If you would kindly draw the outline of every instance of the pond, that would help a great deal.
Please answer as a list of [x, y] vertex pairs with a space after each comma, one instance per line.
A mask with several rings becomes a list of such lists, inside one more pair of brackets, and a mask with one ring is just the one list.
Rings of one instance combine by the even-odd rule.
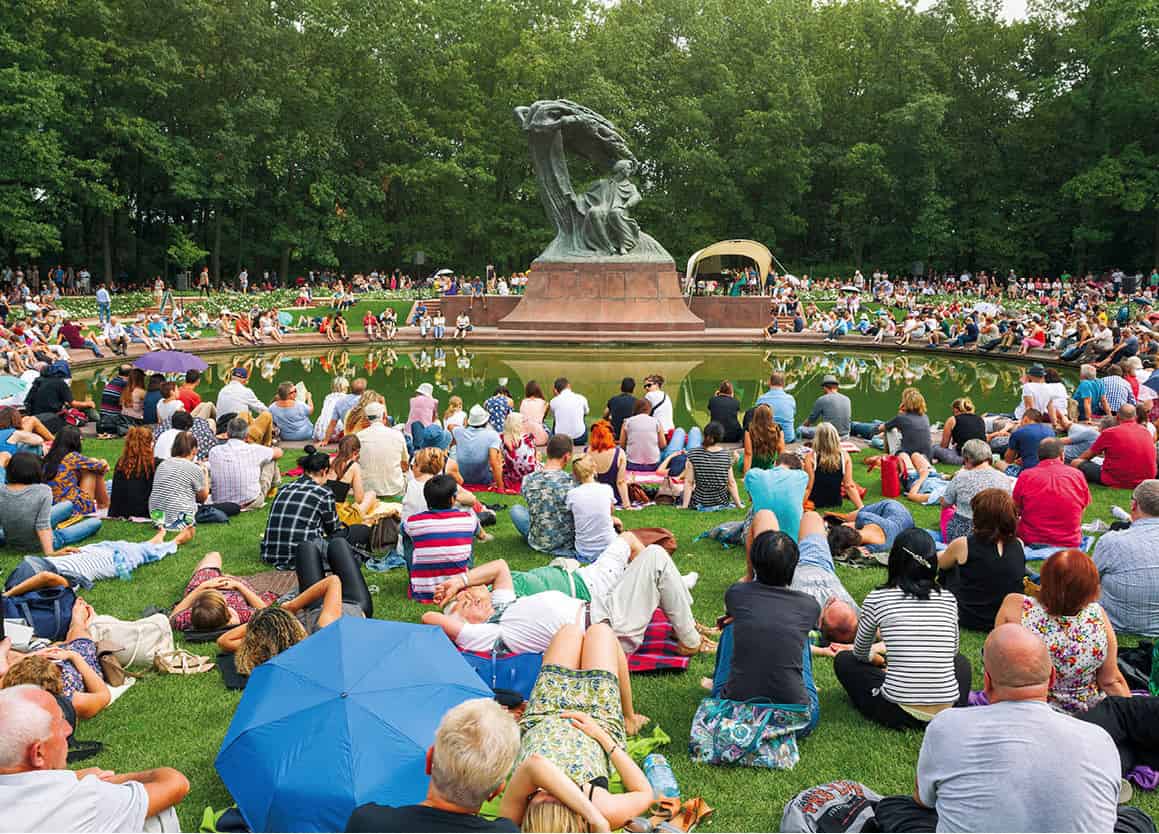
[[[405, 416], [416, 385], [431, 381], [443, 409], [451, 395], [461, 396], [467, 408], [491, 395], [496, 385], [507, 385], [519, 402], [526, 381], [538, 380], [550, 400], [550, 385], [559, 375], [568, 377], [575, 391], [588, 397], [593, 413], [602, 413], [604, 403], [617, 392], [624, 375], [637, 379], [637, 396], [643, 395], [642, 378], [654, 372], [664, 376], [678, 425], [705, 424], [708, 401], [722, 380], [730, 380], [741, 403], [747, 408], [766, 390], [770, 372], [782, 371], [798, 404], [798, 421], [807, 415], [825, 373], [837, 375], [843, 391], [853, 400], [854, 419], [886, 418], [896, 412], [901, 390], [912, 385], [924, 392], [933, 422], [945, 419], [954, 398], [970, 395], [979, 411], [1010, 411], [1017, 401], [1023, 364], [952, 355], [900, 354], [779, 347], [769, 350], [759, 346], [733, 347], [712, 346], [651, 348], [636, 345], [582, 346], [487, 345], [462, 347], [404, 346], [396, 349], [359, 347], [217, 354], [205, 357], [210, 366], [198, 391], [204, 399], [212, 401], [231, 367], [245, 364], [251, 371], [253, 389], [265, 401], [272, 401], [277, 383], [304, 381], [319, 407], [335, 376], [367, 377], [372, 388], [385, 396], [389, 415]], [[100, 388], [115, 365], [78, 370], [73, 384], [79, 396]], [[1073, 374], [1066, 374], [1068, 386], [1074, 383]]]

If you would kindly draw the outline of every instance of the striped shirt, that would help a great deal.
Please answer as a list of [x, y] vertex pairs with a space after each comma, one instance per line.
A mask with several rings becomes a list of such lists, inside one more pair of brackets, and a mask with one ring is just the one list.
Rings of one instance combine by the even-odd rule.
[[693, 507], [714, 507], [729, 504], [731, 500], [728, 487], [728, 477], [732, 464], [732, 452], [726, 449], [715, 449], [695, 448], [687, 452], [688, 463], [692, 466], [695, 484], [691, 500]]
[[205, 485], [205, 473], [198, 464], [185, 458], [170, 458], [162, 461], [156, 468], [149, 503], [150, 512], [160, 511], [164, 513], [164, 523], [168, 525], [178, 520], [182, 515], [186, 515], [191, 519], [196, 514], [198, 505], [196, 495]]
[[879, 628], [889, 654], [882, 694], [888, 700], [898, 704], [919, 705], [956, 703], [960, 695], [953, 665], [959, 648], [958, 612], [955, 597], [948, 591], [932, 592], [927, 600], [906, 596], [899, 587], [871, 591], [863, 603], [853, 650], [856, 657], [867, 662], [876, 633]]
[[410, 597], [418, 602], [433, 603], [435, 588], [442, 582], [468, 571], [473, 565], [473, 540], [479, 525], [476, 516], [470, 512], [454, 509], [442, 510], [428, 510], [411, 515], [403, 524], [403, 529], [410, 538], [413, 546], [410, 574]]

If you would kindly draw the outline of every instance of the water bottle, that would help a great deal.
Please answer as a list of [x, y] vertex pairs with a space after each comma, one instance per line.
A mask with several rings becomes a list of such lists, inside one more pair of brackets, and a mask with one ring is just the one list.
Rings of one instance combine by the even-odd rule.
[[665, 756], [661, 754], [653, 753], [646, 756], [643, 763], [643, 770], [654, 791], [654, 798], [659, 799], [667, 797], [680, 797], [680, 791], [674, 774]]

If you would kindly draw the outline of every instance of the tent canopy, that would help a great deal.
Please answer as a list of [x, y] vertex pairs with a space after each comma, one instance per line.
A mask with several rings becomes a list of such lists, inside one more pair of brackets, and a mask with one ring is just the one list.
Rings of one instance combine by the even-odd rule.
[[743, 257], [755, 262], [763, 279], [770, 273], [773, 260], [772, 252], [763, 244], [757, 241], [742, 239], [735, 239], [717, 242], [694, 253], [689, 259], [686, 270], [686, 281], [691, 282], [702, 264], [708, 272], [718, 273], [722, 271], [722, 257], [730, 255]]

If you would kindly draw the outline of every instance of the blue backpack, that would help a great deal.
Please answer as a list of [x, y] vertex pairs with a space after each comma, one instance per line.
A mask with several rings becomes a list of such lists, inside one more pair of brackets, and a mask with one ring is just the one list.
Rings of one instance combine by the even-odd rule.
[[53, 641], [65, 640], [70, 626], [73, 607], [76, 601], [76, 593], [70, 587], [53, 587], [30, 592], [19, 596], [3, 598], [3, 615], [5, 619], [22, 619], [33, 628], [35, 636]]

